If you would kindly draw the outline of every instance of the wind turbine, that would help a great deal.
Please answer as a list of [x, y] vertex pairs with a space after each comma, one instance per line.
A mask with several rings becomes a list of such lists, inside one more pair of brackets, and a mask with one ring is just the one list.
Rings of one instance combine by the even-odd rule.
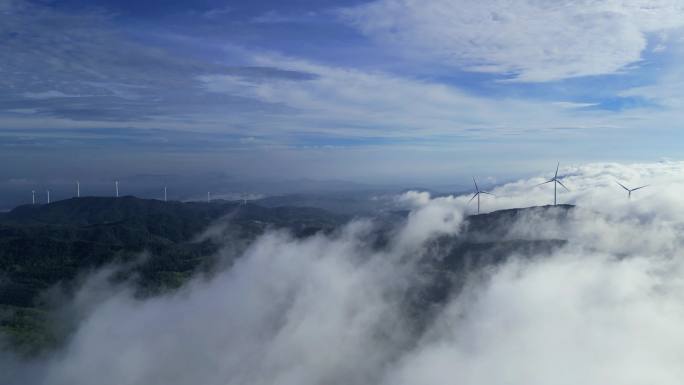
[[35, 199], [35, 190], [32, 190], [32, 203], [34, 206], [36, 202]]
[[481, 191], [478, 186], [475, 180], [475, 178], [473, 178], [473, 180], [475, 188], [475, 192], [473, 196], [469, 201], [468, 203], [473, 202], [471, 201], [477, 197], [477, 212], [479, 215], [480, 211], [480, 196], [481, 194], [485, 194], [493, 196], [494, 195], [486, 191]]
[[209, 204], [211, 200], [211, 196], [210, 192], [207, 192], [207, 201]]
[[80, 198], [80, 181], [77, 180], [76, 182], [77, 188], [77, 198]]
[[616, 183], [622, 187], [622, 188], [628, 192], [628, 199], [631, 199], [631, 194], [632, 192], [643, 188], [648, 187], [648, 185], [641, 186], [636, 188], [630, 189], [619, 182], [616, 181]]
[[164, 190], [164, 201], [167, 202], [167, 188], [165, 185]]
[[50, 202], [50, 190], [46, 190], [47, 196], [47, 204], [51, 203]]
[[554, 183], [554, 206], [557, 205], [557, 185], [559, 184], [568, 191], [570, 191], [566, 186], [562, 184], [558, 178], [559, 163], [558, 162], [557, 167], [553, 178], [545, 182], [539, 184], [534, 187], [549, 183]]
[[115, 182], [116, 197], [118, 198], [119, 196], [119, 182], [117, 179]]

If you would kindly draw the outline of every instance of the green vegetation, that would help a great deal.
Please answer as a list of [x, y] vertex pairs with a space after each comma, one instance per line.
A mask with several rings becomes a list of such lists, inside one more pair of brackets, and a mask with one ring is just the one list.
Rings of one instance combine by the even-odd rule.
[[213, 222], [229, 226], [232, 251], [236, 254], [267, 228], [287, 228], [296, 236], [304, 236], [320, 231], [330, 231], [346, 219], [317, 209], [284, 207], [266, 208], [251, 204], [245, 205], [224, 201], [208, 203], [187, 203], [137, 199], [133, 197], [111, 198], [88, 197], [61, 201], [47, 205], [21, 206], [10, 212], [0, 215], [0, 332], [13, 347], [28, 354], [34, 354], [54, 346], [64, 336], [51, 325], [49, 305], [41, 294], [55, 285], [66, 291], [74, 290], [79, 276], [107, 265], [118, 266], [111, 280], [130, 281], [136, 286], [138, 296], [156, 295], [177, 288], [198, 272], [209, 272], [216, 261], [212, 257], [225, 245], [210, 236], [200, 236]]
[[[267, 207], [223, 201], [208, 203], [166, 202], [124, 197], [120, 198], [80, 198], [56, 202], [48, 205], [22, 206], [0, 216], [0, 337], [0, 341], [25, 354], [34, 355], [58, 346], [73, 328], [55, 320], [54, 305], [45, 292], [73, 295], [83, 277], [105, 266], [115, 267], [109, 277], [112, 283], [122, 282], [133, 285], [139, 298], [157, 295], [179, 288], [193, 276], [213, 273], [220, 253], [222, 263], [230, 264], [258, 236], [269, 228], [287, 229], [297, 238], [332, 231], [347, 221], [347, 217], [319, 209], [299, 207]], [[524, 257], [547, 254], [567, 242], [559, 239], [517, 239], [509, 233], [511, 225], [521, 219], [527, 222], [538, 220], [565, 221], [573, 206], [565, 205], [506, 210], [467, 217], [459, 235], [444, 235], [428, 242], [417, 273], [425, 277], [422, 284], [411, 290], [407, 299], [407, 310], [416, 321], [416, 328], [422, 328], [436, 309], [463, 284], [472, 272], [501, 262], [514, 255]], [[386, 246], [398, 224], [404, 221], [408, 213], [404, 211], [391, 211], [377, 217], [380, 227], [368, 237], [370, 246], [379, 249]]]

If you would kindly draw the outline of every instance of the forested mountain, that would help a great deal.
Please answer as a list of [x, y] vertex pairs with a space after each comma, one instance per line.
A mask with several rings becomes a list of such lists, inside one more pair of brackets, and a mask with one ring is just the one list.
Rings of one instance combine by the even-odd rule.
[[211, 258], [222, 245], [209, 235], [202, 236], [212, 223], [228, 225], [235, 253], [268, 228], [286, 228], [296, 236], [305, 236], [320, 231], [330, 231], [347, 219], [343, 216], [331, 214], [319, 209], [286, 207], [266, 208], [254, 205], [223, 201], [200, 203], [167, 202], [126, 197], [118, 198], [89, 197], [60, 201], [46, 205], [24, 205], [0, 216], [0, 328], [20, 345], [39, 347], [50, 343], [50, 334], [43, 329], [45, 318], [43, 299], [40, 294], [57, 283], [67, 291], [79, 276], [109, 264], [115, 264], [121, 270], [116, 274], [117, 279], [135, 281], [140, 296], [151, 295], [179, 286], [198, 270], [209, 271], [215, 261]]
[[[0, 216], [0, 331], [9, 337], [9, 343], [31, 354], [58, 344], [62, 335], [51, 327], [51, 305], [45, 294], [46, 290], [56, 288], [67, 294], [77, 288], [80, 278], [104, 266], [117, 266], [111, 280], [132, 283], [139, 297], [155, 295], [177, 288], [196, 274], [210, 274], [217, 261], [216, 255], [221, 255], [221, 262], [230, 264], [256, 237], [268, 229], [287, 229], [296, 237], [304, 237], [320, 232], [330, 233], [352, 218], [315, 208], [297, 207], [269, 207], [225, 201], [205, 202], [167, 202], [129, 197], [115, 198], [89, 197], [61, 201], [46, 205], [24, 205]], [[427, 279], [422, 287], [416, 287], [406, 305], [416, 318], [418, 328], [427, 318], [427, 310], [442, 302], [460, 285], [471, 270], [498, 263], [511, 255], [531, 255], [547, 252], [564, 244], [564, 239], [521, 239], [508, 236], [508, 226], [523, 215], [550, 214], [557, 220], [563, 220], [573, 206], [558, 206], [507, 210], [467, 217], [459, 234], [437, 237], [426, 246], [430, 256], [422, 262], [422, 270]], [[393, 211], [382, 216], [374, 234], [368, 234], [376, 249], [386, 248], [389, 235], [406, 219], [407, 211]]]

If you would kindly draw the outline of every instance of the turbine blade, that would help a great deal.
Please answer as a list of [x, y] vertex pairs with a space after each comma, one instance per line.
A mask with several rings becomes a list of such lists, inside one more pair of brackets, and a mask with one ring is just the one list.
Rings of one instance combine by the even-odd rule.
[[633, 189], [630, 191], [634, 191], [650, 186], [648, 185], [643, 185], [645, 186], [641, 186]]
[[534, 187], [541, 186], [542, 185], [556, 181], [554, 180], [556, 179], [552, 179], [550, 180], [549, 180], [545, 182], [538, 184], [532, 187]]
[[557, 178], [559, 167], [559, 163], [558, 161], [557, 166], [555, 173], [554, 179]]
[[474, 198], [475, 199], [479, 194], [479, 192], [477, 193], [475, 193], [468, 202], [468, 204], [472, 202]]
[[571, 191], [564, 185], [563, 184], [563, 183], [558, 180], [555, 181], [568, 191]]
[[616, 181], [617, 184], [621, 186], [621, 187], [627, 191], [630, 191], [630, 189], [629, 189], [623, 185], [619, 182]]
[[490, 193], [486, 191], [480, 191], [480, 193], [485, 194], [492, 196], [496, 196], [495, 195]]
[[474, 177], [472, 178], [477, 192], [479, 192], [479, 188]]

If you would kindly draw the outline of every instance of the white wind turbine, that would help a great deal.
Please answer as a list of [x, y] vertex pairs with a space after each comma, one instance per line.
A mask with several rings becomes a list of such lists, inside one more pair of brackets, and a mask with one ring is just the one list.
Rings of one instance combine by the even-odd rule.
[[628, 192], [628, 199], [631, 199], [631, 194], [632, 192], [643, 188], [648, 187], [648, 185], [646, 185], [631, 189], [616, 181], [616, 183], [622, 187], [622, 188]]
[[164, 201], [167, 202], [167, 188], [165, 185], [164, 190]]
[[118, 199], [119, 195], [119, 182], [117, 179], [115, 182], [115, 190], [116, 196]]
[[563, 183], [558, 180], [558, 176], [559, 164], [558, 162], [557, 167], [553, 178], [545, 182], [539, 184], [534, 187], [554, 182], [554, 206], [557, 205], [557, 185], [559, 184], [568, 191], [570, 191]]
[[478, 186], [475, 180], [475, 178], [473, 178], [473, 180], [475, 188], [475, 192], [473, 196], [469, 201], [468, 203], [472, 202], [473, 199], [477, 198], [477, 212], [479, 215], [480, 211], [480, 195], [483, 194], [494, 196], [494, 195], [486, 191], [481, 191]]
[[76, 182], [77, 190], [77, 198], [80, 198], [80, 181], [77, 180]]
[[34, 206], [36, 202], [35, 197], [35, 190], [32, 190], [32, 203]]
[[50, 202], [50, 190], [48, 190], [50, 189], [46, 190], [47, 198], [47, 204], [51, 203]]

